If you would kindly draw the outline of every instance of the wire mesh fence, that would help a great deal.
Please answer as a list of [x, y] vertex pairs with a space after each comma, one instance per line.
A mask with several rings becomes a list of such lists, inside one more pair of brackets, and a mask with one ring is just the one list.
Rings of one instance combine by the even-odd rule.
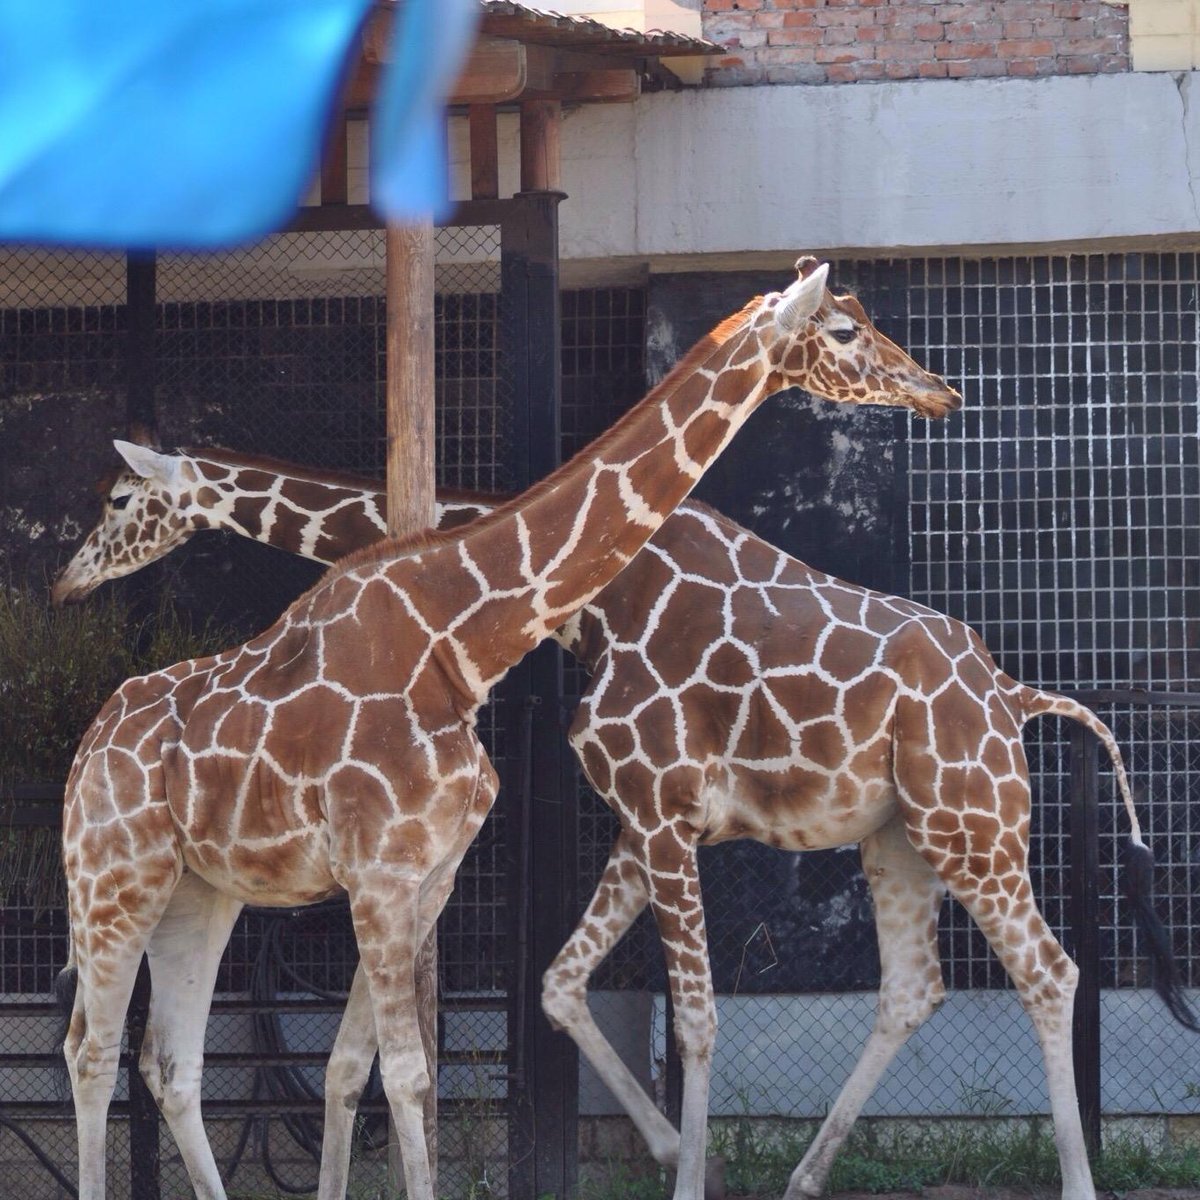
[[[1145, 254], [1062, 259], [857, 261], [834, 264], [834, 276], [857, 292], [882, 329], [964, 390], [969, 402], [953, 426], [916, 426], [909, 447], [911, 593], [977, 627], [1005, 669], [1028, 682], [1066, 690], [1104, 686], [1183, 688], [1195, 672], [1200, 524], [1197, 400], [1197, 256]], [[212, 260], [170, 255], [159, 262], [158, 393], [163, 442], [212, 442], [379, 476], [383, 461], [384, 323], [381, 234], [287, 234], [251, 252]], [[712, 1112], [815, 1116], [827, 1109], [871, 1023], [878, 969], [869, 897], [854, 850], [791, 857], [750, 843], [705, 850], [701, 869], [721, 1019]], [[83, 533], [79, 522], [53, 521], [55, 477], [15, 455], [59, 432], [80, 464], [105, 459], [104, 438], [121, 430], [124, 265], [119, 258], [19, 252], [0, 271], [0, 398], [5, 399], [0, 508], [16, 539], [50, 553]], [[234, 1110], [213, 1119], [219, 1156], [241, 1159], [238, 1182], [273, 1187], [266, 1162], [289, 1187], [313, 1183], [313, 1104], [336, 1013], [355, 961], [345, 913], [332, 906], [298, 914], [250, 914], [238, 928], [218, 986], [221, 997], [311, 997], [312, 1012], [218, 1013], [209, 1035], [211, 1055], [293, 1056], [273, 1069], [213, 1059], [205, 1096], [309, 1103], [310, 1111], [268, 1121]], [[441, 928], [445, 1094], [465, 1117], [442, 1136], [454, 1164], [447, 1190], [502, 1170], [507, 971], [510, 965], [506, 828], [495, 814], [473, 849]], [[938, 938], [952, 999], [905, 1050], [867, 1109], [875, 1113], [1044, 1112], [1039, 1049], [997, 962], [960, 909], [946, 905]], [[471, 226], [439, 234], [437, 311], [439, 482], [491, 491], [512, 488], [510, 408], [500, 342], [499, 248], [495, 229]], [[1104, 1007], [1105, 1107], [1114, 1112], [1189, 1110], [1192, 1055], [1165, 1025], [1119, 893], [1118, 851], [1124, 820], [1107, 773], [1101, 786], [1101, 924]], [[1186, 800], [1200, 760], [1198, 715], [1125, 706], [1103, 709], [1125, 751], [1159, 872], [1160, 904], [1191, 986], [1198, 986], [1196, 888], [1200, 841]], [[563, 295], [563, 455], [587, 442], [644, 391], [645, 294], [639, 289], [604, 289]], [[212, 535], [159, 566], [148, 587], [169, 586], [182, 606], [252, 632], [313, 580], [317, 569], [247, 541]], [[1025, 732], [1035, 786], [1034, 889], [1053, 929], [1066, 929], [1069, 767], [1064, 731], [1046, 719]], [[5, 1000], [43, 1003], [65, 954], [63, 918], [9, 897], [0, 927]], [[0, 1105], [57, 1102], [46, 1068], [18, 1064], [13, 1055], [51, 1052], [47, 1018], [8, 1014], [0, 1030]], [[654, 927], [643, 917], [596, 975], [599, 992], [662, 994], [664, 978]], [[580, 784], [579, 894], [587, 896], [616, 833], [612, 815]], [[660, 997], [633, 1018], [612, 1000], [648, 1084], [668, 1056]], [[27, 1197], [60, 1192], [32, 1150], [16, 1136], [4, 1138], [0, 1166]], [[68, 1114], [44, 1109], [21, 1126], [56, 1163], [74, 1161]], [[1138, 1069], [1152, 1052], [1180, 1065], [1168, 1085]], [[167, 1195], [184, 1178], [165, 1134]], [[515, 754], [499, 725], [488, 734], [501, 763]], [[365, 1148], [359, 1168], [369, 1178], [382, 1168]], [[364, 1122], [364, 1148], [379, 1131], [377, 1114]], [[120, 1159], [125, 1132], [114, 1121], [113, 1152]], [[31, 493], [47, 497], [40, 514], [25, 502]], [[4, 546], [9, 572], [27, 566]]]

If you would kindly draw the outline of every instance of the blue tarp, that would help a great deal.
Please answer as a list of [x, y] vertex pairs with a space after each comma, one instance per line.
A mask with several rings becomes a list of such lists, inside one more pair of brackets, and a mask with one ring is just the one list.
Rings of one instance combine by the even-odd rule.
[[[217, 248], [256, 239], [288, 222], [314, 174], [338, 88], [359, 46], [358, 32], [372, 0], [0, 0], [0, 240], [131, 248]], [[373, 199], [389, 218], [437, 216], [448, 206], [442, 101], [472, 43], [477, 12], [475, 0], [408, 0], [397, 7], [395, 47], [372, 114]]]

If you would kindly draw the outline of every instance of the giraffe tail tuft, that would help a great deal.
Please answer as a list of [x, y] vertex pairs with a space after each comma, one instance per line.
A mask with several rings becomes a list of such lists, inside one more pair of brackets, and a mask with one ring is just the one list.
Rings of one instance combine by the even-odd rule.
[[58, 1017], [54, 1044], [59, 1050], [57, 1065], [54, 1072], [57, 1089], [64, 1101], [70, 1098], [71, 1093], [65, 1056], [66, 1041], [74, 1011], [78, 985], [78, 970], [75, 964], [75, 950], [72, 942], [67, 964], [54, 980], [53, 995]]
[[1187, 1029], [1200, 1034], [1200, 1023], [1186, 996], [1167, 932], [1155, 911], [1152, 902], [1154, 861], [1149, 849], [1142, 844], [1130, 843], [1125, 854], [1124, 871], [1126, 898], [1132, 907], [1136, 924], [1152, 966], [1153, 985], [1174, 1018]]

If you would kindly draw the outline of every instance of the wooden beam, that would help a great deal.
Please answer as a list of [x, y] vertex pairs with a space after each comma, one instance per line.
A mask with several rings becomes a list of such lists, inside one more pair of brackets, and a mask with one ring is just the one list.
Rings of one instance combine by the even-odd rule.
[[[518, 40], [480, 35], [477, 39], [467, 61], [450, 93], [448, 104], [497, 103], [514, 99], [524, 90], [527, 80], [526, 46]], [[392, 61], [392, 35], [394, 16], [390, 11], [375, 10], [367, 20], [362, 33], [362, 62], [369, 67], [377, 67]]]
[[638, 72], [631, 70], [608, 69], [576, 72], [560, 72], [554, 76], [548, 89], [527, 88], [520, 99], [555, 99], [566, 102], [622, 103], [635, 101], [641, 95], [641, 77]]
[[561, 159], [560, 142], [561, 104], [556, 100], [531, 100], [521, 102], [520, 117], [520, 191], [558, 191], [561, 186]]
[[471, 192], [472, 199], [497, 199], [499, 195], [498, 141], [496, 108], [492, 105], [471, 105], [468, 111], [468, 121], [470, 145]]

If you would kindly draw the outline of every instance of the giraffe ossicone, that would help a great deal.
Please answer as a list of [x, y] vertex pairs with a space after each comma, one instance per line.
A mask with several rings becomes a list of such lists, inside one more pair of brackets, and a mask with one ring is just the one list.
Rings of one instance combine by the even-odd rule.
[[[376, 1039], [410, 1200], [433, 1200], [421, 1105], [430, 1084], [417, 1025], [414, 961], [453, 886], [455, 871], [495, 798], [497, 779], [474, 730], [475, 713], [503, 672], [604, 587], [641, 547], [765, 396], [795, 383], [832, 401], [895, 404], [943, 413], [959, 406], [958, 394], [871, 330], [850, 349], [824, 332], [831, 321], [843, 330], [850, 302], [827, 295], [821, 273], [809, 271], [782, 293], [755, 299], [699, 343], [648, 396], [592, 446], [527, 493], [456, 532], [373, 546], [347, 557], [260, 636], [226, 652], [127, 681], [108, 701], [82, 741], [68, 780], [64, 809], [64, 852], [76, 992], [64, 1050], [75, 1099], [82, 1200], [103, 1200], [106, 1119], [117, 1070], [123, 1019], [141, 955], [149, 957], [153, 989], [140, 1068], [168, 1123], [199, 1196], [223, 1199], [224, 1189], [199, 1114], [204, 1029], [221, 951], [243, 903], [290, 906], [346, 891], [362, 960], [331, 1068], [319, 1196], [331, 1200], [344, 1192], [359, 1061]], [[680, 1160], [681, 1182], [704, 1169]]]

